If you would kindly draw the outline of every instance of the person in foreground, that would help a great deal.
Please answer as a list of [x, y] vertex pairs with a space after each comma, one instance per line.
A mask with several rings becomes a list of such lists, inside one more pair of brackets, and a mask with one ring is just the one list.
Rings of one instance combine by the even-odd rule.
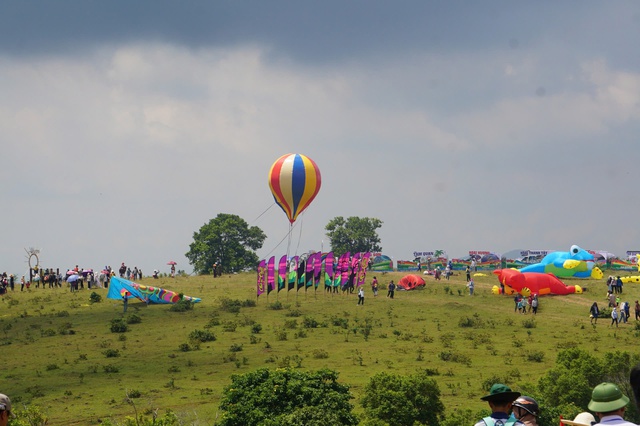
[[528, 396], [520, 396], [512, 403], [513, 415], [514, 417], [527, 426], [538, 426], [537, 419], [539, 415], [539, 406], [536, 400]]
[[592, 398], [588, 405], [588, 409], [596, 414], [600, 421], [595, 425], [628, 426], [636, 426], [636, 425], [623, 419], [629, 399], [626, 395], [624, 395], [616, 385], [607, 381], [596, 386], [592, 392]]
[[577, 415], [573, 420], [569, 420], [561, 419], [561, 425], [576, 426], [593, 426], [596, 422], [595, 417], [591, 413], [587, 412], [582, 412]]
[[513, 403], [522, 394], [512, 391], [511, 388], [503, 384], [496, 383], [492, 386], [488, 395], [481, 397], [481, 400], [488, 402], [492, 412], [490, 416], [484, 418], [475, 424], [475, 426], [525, 426], [522, 422], [513, 417], [510, 413]]
[[8, 396], [4, 395], [5, 394], [0, 394], [0, 426], [6, 426], [8, 423], [10, 417], [13, 417], [11, 410], [11, 402]]

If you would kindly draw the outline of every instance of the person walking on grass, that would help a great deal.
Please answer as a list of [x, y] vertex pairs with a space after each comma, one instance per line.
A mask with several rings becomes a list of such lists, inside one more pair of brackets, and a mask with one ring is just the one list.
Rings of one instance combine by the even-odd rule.
[[636, 321], [640, 319], [640, 304], [638, 300], [636, 300], [635, 303], [634, 309], [635, 315], [635, 319]]
[[590, 314], [591, 324], [597, 324], [597, 320], [599, 316], [600, 313], [599, 308], [597, 304], [597, 302], [594, 302], [591, 307], [590, 310]]
[[364, 289], [361, 285], [358, 291], [358, 305], [364, 305]]
[[371, 284], [372, 290], [374, 297], [376, 297], [378, 292], [378, 281], [376, 276], [374, 276]]
[[611, 328], [615, 322], [616, 327], [618, 327], [618, 316], [617, 307], [614, 306], [612, 309], [611, 315], [612, 321], [610, 325]]
[[473, 296], [474, 290], [474, 283], [472, 279], [467, 283], [467, 287], [469, 288], [469, 295], [472, 296]]
[[394, 280], [391, 280], [388, 286], [388, 292], [387, 297], [392, 299], [394, 298], [395, 288], [396, 287], [393, 281]]
[[531, 308], [534, 315], [538, 314], [537, 313], [539, 301], [538, 299], [538, 295], [536, 293], [533, 297], [531, 304]]

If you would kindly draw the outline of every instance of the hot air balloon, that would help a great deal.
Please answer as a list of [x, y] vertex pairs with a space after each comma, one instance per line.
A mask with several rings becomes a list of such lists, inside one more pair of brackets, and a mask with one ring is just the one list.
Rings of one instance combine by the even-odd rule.
[[287, 216], [291, 224], [294, 223], [298, 215], [308, 207], [320, 190], [321, 184], [321, 176], [318, 168], [314, 161], [302, 154], [286, 154], [277, 159], [271, 167], [269, 174], [269, 185], [276, 203], [280, 206]]

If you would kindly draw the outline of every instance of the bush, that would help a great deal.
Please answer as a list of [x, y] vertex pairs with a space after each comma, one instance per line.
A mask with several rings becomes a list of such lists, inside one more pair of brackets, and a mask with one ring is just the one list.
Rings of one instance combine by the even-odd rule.
[[[373, 420], [378, 420], [390, 425], [412, 425], [416, 424], [437, 425], [444, 414], [444, 406], [440, 400], [440, 391], [436, 381], [428, 376], [424, 371], [408, 376], [394, 375], [383, 372], [373, 376], [365, 387], [361, 401], [367, 417]], [[401, 405], [397, 401], [402, 401]]]
[[110, 329], [112, 333], [123, 333], [128, 331], [128, 327], [124, 320], [121, 318], [116, 318], [111, 321], [111, 325]]
[[323, 349], [315, 349], [312, 354], [313, 358], [318, 359], [325, 359], [329, 358], [329, 355], [327, 351]]
[[276, 302], [269, 304], [267, 308], [271, 310], [281, 310], [284, 308], [281, 302], [280, 301], [276, 301]]
[[[337, 373], [326, 369], [315, 372], [305, 372], [288, 368], [273, 370], [264, 368], [242, 375], [231, 376], [232, 383], [224, 389], [219, 408], [224, 413], [218, 425], [223, 426], [259, 424], [282, 425], [358, 425], [358, 418], [352, 413], [353, 407], [348, 401], [352, 398], [347, 387], [337, 382]], [[281, 401], [288, 401], [284, 405]]]
[[529, 361], [534, 362], [543, 362], [545, 354], [543, 351], [531, 351], [526, 355], [526, 359]]
[[119, 368], [117, 366], [110, 364], [103, 366], [103, 369], [105, 373], [117, 373], [119, 372]]
[[317, 322], [314, 318], [306, 316], [303, 321], [303, 327], [306, 328], [317, 328], [319, 325], [318, 320]]
[[220, 301], [220, 309], [223, 311], [231, 313], [239, 313], [242, 306], [242, 302], [238, 300], [234, 300], [229, 298], [222, 298]]
[[129, 316], [128, 316], [126, 321], [128, 325], [129, 324], [137, 324], [142, 322], [142, 318], [138, 315], [137, 314], [133, 314]]
[[90, 295], [89, 300], [90, 304], [102, 302], [102, 296], [99, 294], [95, 292], [92, 292]]
[[204, 342], [215, 341], [216, 339], [215, 335], [209, 331], [195, 330], [189, 334], [189, 341]]
[[118, 349], [107, 349], [102, 352], [104, 356], [108, 358], [119, 357], [120, 355], [120, 353]]
[[185, 312], [189, 310], [193, 310], [194, 306], [194, 304], [192, 301], [182, 298], [175, 303], [174, 303], [169, 310], [173, 312]]

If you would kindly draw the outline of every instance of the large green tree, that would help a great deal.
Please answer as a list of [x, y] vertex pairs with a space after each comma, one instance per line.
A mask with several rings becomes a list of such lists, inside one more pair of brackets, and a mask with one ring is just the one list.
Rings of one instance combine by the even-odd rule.
[[331, 220], [325, 227], [327, 237], [329, 238], [332, 250], [337, 254], [342, 254], [348, 251], [353, 253], [362, 252], [377, 252], [381, 251], [380, 240], [376, 230], [382, 226], [382, 221], [375, 218], [370, 218], [350, 217], [346, 219], [340, 216]]
[[246, 268], [254, 268], [259, 260], [255, 251], [261, 248], [266, 238], [264, 232], [259, 228], [254, 226], [250, 227], [245, 220], [236, 215], [221, 213], [200, 228], [199, 232], [194, 232], [193, 241], [190, 245], [190, 250], [185, 255], [196, 273], [211, 273], [214, 262], [218, 264], [222, 273], [228, 273], [240, 271]]
[[353, 405], [349, 402], [352, 397], [347, 386], [337, 382], [338, 374], [330, 369], [322, 369], [315, 372], [306, 372], [288, 368], [272, 370], [264, 368], [244, 374], [232, 376], [230, 385], [225, 388], [220, 403], [222, 417], [218, 424], [222, 426], [250, 426], [254, 425], [273, 426], [301, 426], [354, 425], [358, 424], [357, 417], [352, 413]]
[[405, 376], [382, 372], [374, 375], [365, 387], [361, 402], [366, 415], [370, 419], [377, 419], [390, 426], [417, 425], [438, 425], [444, 415], [444, 406], [440, 399], [440, 391], [436, 381], [427, 375], [427, 371], [419, 371], [414, 374]]

